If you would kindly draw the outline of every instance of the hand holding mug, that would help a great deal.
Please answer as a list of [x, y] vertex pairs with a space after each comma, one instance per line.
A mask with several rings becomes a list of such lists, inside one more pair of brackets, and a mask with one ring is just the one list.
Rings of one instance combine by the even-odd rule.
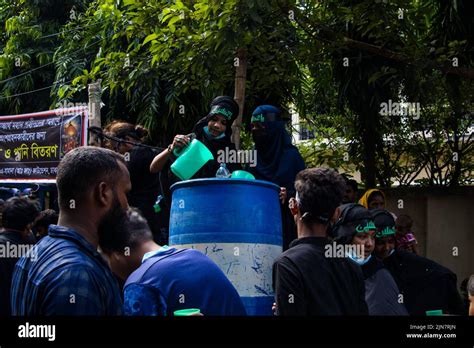
[[171, 151], [172, 151], [177, 148], [180, 149], [185, 147], [189, 145], [190, 141], [189, 137], [185, 135], [181, 135], [179, 134], [174, 137], [173, 142], [171, 146]]

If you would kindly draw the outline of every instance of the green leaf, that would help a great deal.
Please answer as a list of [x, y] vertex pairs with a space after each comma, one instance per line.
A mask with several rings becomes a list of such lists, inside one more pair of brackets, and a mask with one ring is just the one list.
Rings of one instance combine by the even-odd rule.
[[149, 35], [144, 39], [143, 44], [144, 45], [149, 42], [156, 39], [157, 37], [158, 39], [158, 35], [155, 33], [153, 33]]

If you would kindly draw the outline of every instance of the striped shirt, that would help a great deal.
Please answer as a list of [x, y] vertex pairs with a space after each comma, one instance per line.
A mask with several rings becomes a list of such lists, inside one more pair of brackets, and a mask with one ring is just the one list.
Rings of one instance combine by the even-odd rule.
[[51, 225], [47, 236], [38, 243], [27, 256], [22, 257], [16, 264], [12, 281], [11, 296], [12, 314], [21, 316], [28, 315], [91, 315], [95, 316], [116, 315], [122, 315], [122, 303], [119, 286], [108, 265], [99, 253], [82, 235], [71, 229], [61, 226]]

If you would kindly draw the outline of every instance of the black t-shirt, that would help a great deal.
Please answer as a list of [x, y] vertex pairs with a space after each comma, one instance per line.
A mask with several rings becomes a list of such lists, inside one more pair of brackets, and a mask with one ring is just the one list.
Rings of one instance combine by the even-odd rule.
[[159, 154], [152, 149], [135, 146], [130, 152], [130, 157], [127, 163], [127, 167], [129, 171], [132, 188], [129, 194], [130, 206], [139, 206], [145, 204], [149, 205], [150, 201], [152, 205], [153, 205], [160, 191], [159, 180], [159, 174], [150, 172], [150, 165], [154, 157]]
[[290, 244], [290, 248], [277, 258], [273, 266], [273, 284], [279, 315], [367, 315], [368, 311], [365, 299], [365, 286], [361, 269], [357, 264], [345, 258], [331, 258], [325, 257], [325, 246], [330, 243], [328, 239], [320, 237], [308, 237], [295, 240]]
[[155, 214], [154, 205], [158, 197], [161, 193], [160, 182], [160, 173], [150, 173], [150, 165], [154, 158], [159, 153], [153, 149], [136, 146], [130, 152], [130, 156], [127, 165], [130, 174], [130, 178], [132, 186], [131, 190], [128, 195], [128, 201], [130, 206], [139, 208], [146, 219], [152, 231], [155, 241], [159, 243], [167, 243], [167, 234], [161, 230], [166, 230], [169, 223], [169, 212], [165, 206], [161, 203], [161, 211]]

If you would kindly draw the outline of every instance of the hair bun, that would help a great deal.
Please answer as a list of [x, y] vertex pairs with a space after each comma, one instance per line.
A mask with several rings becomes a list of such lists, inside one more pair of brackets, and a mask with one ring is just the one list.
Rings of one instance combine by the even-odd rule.
[[135, 128], [135, 132], [140, 139], [143, 140], [143, 138], [147, 137], [149, 133], [147, 129], [140, 125], [136, 125]]

